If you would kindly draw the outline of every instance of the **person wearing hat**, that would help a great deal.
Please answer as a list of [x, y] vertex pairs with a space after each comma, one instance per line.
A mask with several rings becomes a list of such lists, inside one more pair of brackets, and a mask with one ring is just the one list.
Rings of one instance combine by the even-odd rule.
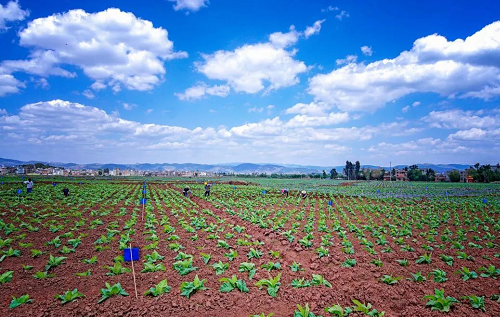
[[24, 184], [26, 184], [27, 189], [27, 193], [31, 193], [32, 191], [33, 186], [34, 184], [31, 178], [29, 178], [28, 181], [25, 181]]
[[191, 194], [190, 188], [191, 187], [187, 186], [183, 189], [183, 194], [185, 197], [189, 197], [190, 192]]
[[204, 195], [205, 197], [210, 196], [211, 184], [205, 182], [205, 191]]
[[282, 195], [286, 196], [287, 198], [289, 194], [289, 193], [288, 189], [284, 188], [283, 190], [282, 188]]
[[304, 190], [302, 190], [301, 193], [301, 198], [305, 199], [306, 197], [307, 199], [307, 192]]

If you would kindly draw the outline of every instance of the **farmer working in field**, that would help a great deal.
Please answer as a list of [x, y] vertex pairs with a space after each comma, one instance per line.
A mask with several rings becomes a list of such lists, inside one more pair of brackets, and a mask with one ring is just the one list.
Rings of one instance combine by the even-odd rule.
[[27, 182], [26, 180], [24, 183], [25, 185], [26, 183], [27, 189], [27, 193], [31, 193], [32, 191], [32, 189], [34, 184], [32, 180], [31, 179], [30, 177]]
[[304, 189], [302, 192], [301, 190], [301, 198], [303, 199], [307, 198], [307, 193]]
[[187, 186], [183, 189], [183, 194], [185, 197], [189, 197], [190, 192], [191, 194], [190, 188], [191, 187]]
[[69, 196], [69, 190], [66, 186], [62, 191], [63, 191], [64, 196], [67, 197]]
[[284, 188], [286, 189], [282, 189], [282, 195], [286, 196], [287, 198], [289, 194], [289, 193], [288, 189]]
[[211, 184], [207, 183], [205, 183], [205, 191], [204, 195], [205, 197], [210, 196]]

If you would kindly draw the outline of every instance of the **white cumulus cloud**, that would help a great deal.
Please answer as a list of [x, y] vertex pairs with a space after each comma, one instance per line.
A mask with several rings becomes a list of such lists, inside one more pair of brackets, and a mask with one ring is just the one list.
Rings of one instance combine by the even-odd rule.
[[367, 46], [363, 46], [360, 48], [363, 54], [363, 55], [368, 56], [372, 56], [373, 52], [371, 47]]
[[160, 27], [155, 28], [151, 22], [137, 17], [133, 13], [124, 12], [119, 9], [112, 8], [96, 13], [88, 13], [83, 10], [71, 10], [67, 12], [33, 20], [19, 34], [21, 45], [32, 49], [29, 60], [3, 61], [2, 66], [9, 72], [22, 71], [44, 77], [52, 75], [73, 77], [76, 75], [64, 69], [64, 65], [72, 65], [82, 69], [85, 75], [96, 81], [91, 87], [95, 90], [103, 89], [106, 85], [112, 88], [115, 92], [120, 91], [122, 87], [132, 90], [150, 90], [160, 83], [166, 71], [164, 65], [164, 61], [188, 56], [185, 52], [174, 52], [173, 47], [173, 42], [168, 39], [168, 31]]
[[180, 100], [192, 100], [199, 99], [207, 95], [217, 96], [222, 97], [226, 97], [230, 92], [230, 87], [226, 85], [219, 85], [209, 86], [204, 83], [198, 83], [198, 84], [185, 90], [185, 93], [174, 93]]
[[0, 32], [5, 30], [9, 28], [6, 26], [7, 22], [19, 21], [23, 20], [30, 15], [28, 10], [22, 10], [20, 6], [18, 1], [9, 1], [5, 6], [0, 3]]
[[170, 2], [175, 2], [174, 6], [174, 10], [179, 11], [179, 10], [198, 11], [200, 8], [205, 7], [209, 4], [209, 0], [167, 0]]
[[500, 22], [494, 22], [464, 40], [460, 39], [449, 41], [445, 38], [435, 34], [415, 40], [412, 50], [403, 52], [396, 58], [377, 61], [367, 65], [351, 63], [327, 74], [319, 74], [309, 80], [309, 93], [313, 95], [316, 101], [320, 101], [335, 105], [340, 109], [346, 111], [367, 111], [372, 112], [389, 102], [412, 93], [421, 92], [433, 92], [446, 97], [452, 97], [456, 96], [485, 98], [500, 93], [500, 66], [498, 62], [500, 55]]

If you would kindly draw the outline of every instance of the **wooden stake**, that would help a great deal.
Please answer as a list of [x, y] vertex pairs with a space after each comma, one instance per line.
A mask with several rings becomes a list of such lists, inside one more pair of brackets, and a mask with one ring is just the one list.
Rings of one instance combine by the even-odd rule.
[[141, 204], [143, 205], [141, 217], [141, 221], [145, 220], [143, 218], [144, 214], [145, 204]]
[[137, 289], [136, 285], [136, 282], [134, 266], [132, 251], [131, 244], [130, 245], [130, 249], [129, 247], [131, 259], [132, 265], [133, 278], [134, 284], [135, 294], [136, 300], [138, 297]]

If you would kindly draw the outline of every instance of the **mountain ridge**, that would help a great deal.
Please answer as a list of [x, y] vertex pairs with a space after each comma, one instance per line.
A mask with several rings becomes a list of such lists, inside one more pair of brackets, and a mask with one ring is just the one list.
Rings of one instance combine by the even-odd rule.
[[[274, 173], [279, 174], [299, 174], [320, 173], [324, 170], [328, 173], [334, 167], [338, 173], [342, 172], [344, 166], [323, 166], [290, 164], [281, 164], [265, 163], [261, 164], [253, 163], [229, 163], [209, 164], [187, 163], [141, 163], [129, 164], [107, 163], [90, 163], [86, 164], [42, 161], [38, 161], [32, 160], [28, 161], [0, 158], [0, 165], [9, 166], [15, 166], [19, 165], [41, 163], [57, 167], [62, 167], [70, 169], [90, 169], [94, 170], [107, 168], [110, 169], [118, 168], [122, 170], [127, 169], [131, 169], [143, 171], [196, 171], [218, 173], [233, 173], [240, 174], [263, 173], [270, 174]], [[442, 164], [422, 163], [417, 165], [421, 168], [431, 168], [438, 172], [445, 172], [454, 169], [463, 170], [471, 166], [467, 164]], [[362, 168], [377, 168], [380, 166], [374, 165], [361, 165]], [[403, 168], [411, 165], [396, 165], [392, 168]], [[390, 167], [380, 167], [388, 170]]]

